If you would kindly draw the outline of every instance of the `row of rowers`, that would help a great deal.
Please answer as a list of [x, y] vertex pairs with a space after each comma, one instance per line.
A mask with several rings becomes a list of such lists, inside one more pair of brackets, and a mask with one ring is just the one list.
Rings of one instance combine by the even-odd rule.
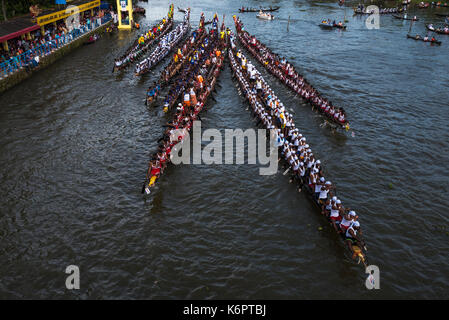
[[[193, 65], [199, 60], [200, 54], [203, 55], [208, 44], [209, 38], [205, 37], [202, 41], [198, 49], [197, 38], [199, 35], [197, 31], [193, 31], [189, 40], [184, 42], [182, 48], [178, 48], [178, 52], [174, 53], [173, 59], [167, 67], [162, 72], [158, 83], [154, 82], [152, 86], [150, 86], [147, 92], [147, 100], [152, 101], [157, 97], [161, 88], [161, 83], [168, 84], [170, 79], [172, 79], [177, 73], [181, 73], [177, 80], [175, 78], [175, 84], [165, 100], [164, 107], [167, 107], [166, 111], [168, 111], [170, 101], [174, 99], [175, 95], [181, 88], [180, 83], [189, 80], [182, 75], [188, 72], [190, 66], [187, 63], [182, 70], [178, 70], [188, 56], [188, 61], [190, 65]], [[190, 56], [187, 54], [192, 50], [194, 50]]]
[[158, 63], [170, 52], [186, 33], [188, 30], [189, 26], [187, 22], [183, 22], [185, 23], [180, 24], [172, 31], [168, 34], [163, 37], [157, 46], [147, 58], [142, 61], [137, 65], [135, 69], [135, 73], [139, 75], [140, 74], [149, 71], [152, 67]]
[[[241, 53], [234, 62], [231, 55], [231, 63], [239, 63], [247, 74], [243, 75], [236, 67], [236, 76], [240, 78], [240, 82], [243, 83], [245, 94], [251, 104], [254, 113], [267, 129], [276, 129], [278, 146], [283, 157], [293, 171], [292, 179], [299, 183], [299, 192], [303, 189], [313, 194], [315, 200], [322, 207], [322, 214], [327, 216], [338, 233], [344, 233], [349, 246], [352, 251], [352, 244], [359, 241], [357, 234], [360, 230], [360, 224], [357, 220], [358, 218], [355, 212], [343, 207], [341, 202], [333, 193], [335, 188], [330, 181], [325, 179], [320, 160], [316, 159], [306, 140], [295, 126], [291, 115], [287, 112], [285, 107], [252, 64], [248, 61], [244, 69], [245, 56]], [[256, 80], [261, 82], [261, 87], [257, 89]], [[251, 76], [255, 73], [257, 80]]]
[[[189, 87], [192, 82], [192, 77], [195, 77], [193, 83], [196, 90], [203, 88], [204, 82], [204, 77], [202, 76], [202, 72], [197, 75], [197, 69], [202, 68], [204, 72], [211, 64], [215, 65], [220, 57], [221, 53], [220, 49], [216, 47], [210, 53], [205, 51], [205, 47], [201, 46], [199, 54], [195, 54], [190, 60], [188, 65], [184, 67], [179, 76], [174, 82], [169, 92], [164, 100], [164, 111], [166, 112], [178, 97], [181, 92], [185, 91], [185, 92], [183, 98], [183, 105], [188, 106], [196, 104], [194, 97], [192, 94], [193, 88], [189, 90], [184, 91]], [[208, 47], [208, 37], [205, 40], [205, 46]], [[194, 72], [190, 72], [193, 67]]]
[[[269, 65], [267, 67], [272, 69], [273, 72], [279, 72], [281, 77], [289, 86], [293, 87], [295, 91], [308, 101], [317, 106], [325, 113], [330, 117], [342, 124], [342, 125], [346, 123], [346, 116], [345, 112], [343, 108], [337, 108], [330, 102], [326, 99], [321, 97], [320, 96], [316, 89], [309, 85], [302, 77], [298, 78], [297, 73], [290, 76], [294, 78], [292, 79], [287, 78], [285, 75], [281, 74], [279, 70]], [[284, 66], [286, 66], [286, 72], [290, 72], [294, 68], [287, 62], [284, 57], [281, 63]], [[256, 80], [256, 84], [259, 89], [261, 85], [261, 80]], [[251, 77], [256, 78], [255, 74], [252, 74]], [[244, 65], [246, 64], [246, 61], [243, 61]], [[236, 53], [240, 55], [240, 52]], [[297, 79], [298, 81], [292, 80]]]
[[[170, 161], [171, 152], [174, 147], [188, 132], [196, 119], [200, 120], [199, 113], [202, 109], [205, 98], [212, 90], [211, 86], [212, 81], [207, 80], [208, 73], [217, 66], [222, 64], [220, 46], [216, 46], [215, 37], [208, 46], [212, 47], [213, 56], [208, 55], [194, 62], [201, 67], [192, 68], [185, 77], [189, 77], [191, 88], [182, 86], [185, 91], [183, 103], [179, 103], [173, 120], [168, 122], [163, 136], [159, 141], [158, 152], [151, 158], [148, 175], [150, 180], [149, 186], [152, 186], [163, 171], [166, 166]], [[174, 130], [183, 130], [176, 140], [173, 135], [180, 132]]]
[[163, 18], [161, 23], [158, 24], [149, 29], [146, 34], [141, 34], [139, 38], [138, 39], [138, 44], [141, 46], [145, 45], [149, 40], [153, 39], [160, 33], [167, 21], [165, 18]]
[[120, 67], [124, 64], [131, 62], [138, 58], [142, 55], [142, 48], [146, 45], [152, 41], [163, 32], [164, 32], [169, 22], [172, 23], [164, 18], [161, 22], [155, 25], [151, 28], [143, 35], [141, 35], [137, 41], [137, 43], [132, 46], [126, 51], [124, 55], [117, 59], [115, 59], [115, 63], [116, 67]]
[[344, 125], [348, 124], [345, 111], [342, 107], [337, 107], [333, 105], [333, 103], [326, 98], [322, 96], [318, 90], [308, 83], [306, 79], [296, 71], [293, 65], [284, 57], [282, 58], [273, 52], [253, 36], [243, 30], [243, 25], [238, 18], [236, 21], [236, 27], [243, 42], [248, 48], [269, 71], [277, 77], [305, 100], [315, 107], [320, 109], [323, 114], [344, 126]]

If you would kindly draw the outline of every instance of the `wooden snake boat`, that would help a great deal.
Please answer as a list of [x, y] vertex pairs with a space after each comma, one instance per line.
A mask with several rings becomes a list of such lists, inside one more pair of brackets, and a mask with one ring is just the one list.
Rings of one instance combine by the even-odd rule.
[[[248, 99], [247, 90], [244, 83], [249, 83], [250, 81], [246, 72], [245, 72], [237, 61], [236, 52], [230, 49], [228, 53], [234, 80], [237, 79], [242, 94], [250, 105], [255, 109], [257, 102], [264, 107], [266, 112], [274, 117], [275, 117], [275, 112], [266, 103], [265, 99], [261, 99], [259, 95], [255, 95], [255, 99]], [[362, 262], [365, 267], [368, 265], [366, 254], [366, 246], [363, 242], [363, 246], [356, 245], [352, 244], [353, 251], [350, 250], [348, 246], [344, 243], [345, 247], [351, 255], [354, 260], [358, 259], [358, 263]], [[299, 181], [299, 187], [305, 190], [305, 193], [312, 202], [316, 208], [318, 213], [324, 217], [329, 221], [329, 218], [321, 214], [323, 204], [316, 199], [312, 190], [305, 181]], [[339, 233], [340, 237], [344, 242], [346, 241], [345, 236], [341, 233]], [[268, 85], [260, 74], [260, 78], [264, 82], [265, 86], [269, 88]], [[284, 162], [286, 160], [282, 158]]]
[[[205, 80], [205, 86], [198, 90], [198, 101], [197, 105], [193, 107], [195, 118], [201, 112], [209, 97], [215, 89], [216, 84], [221, 72], [226, 54], [218, 56], [216, 64], [211, 63], [203, 73]], [[154, 161], [150, 163], [146, 178], [142, 188], [142, 194], [149, 195], [159, 179], [162, 173], [153, 171], [153, 164], [159, 165], [156, 161], [157, 157], [157, 153], [152, 157]], [[176, 145], [182, 141], [184, 137], [179, 137], [175, 140], [170, 139], [166, 149], [165, 147], [164, 150], [163, 155], [166, 162], [169, 162], [171, 152], [177, 148]], [[216, 32], [214, 35], [214, 41], [208, 46], [212, 49], [217, 45], [226, 53], [227, 48], [226, 41], [219, 40]], [[177, 129], [185, 131], [190, 131], [192, 127], [194, 119], [189, 118], [189, 121], [182, 127], [178, 127]], [[178, 121], [180, 114], [176, 113], [174, 116], [172, 123], [178, 123]], [[196, 68], [193, 76], [201, 74], [200, 68]]]

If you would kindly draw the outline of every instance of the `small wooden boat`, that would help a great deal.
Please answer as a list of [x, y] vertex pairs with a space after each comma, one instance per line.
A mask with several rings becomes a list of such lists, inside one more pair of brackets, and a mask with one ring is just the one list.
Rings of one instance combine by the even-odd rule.
[[280, 9], [280, 6], [274, 6], [276, 7], [260, 8], [259, 9], [253, 8], [243, 8], [245, 7], [239, 8], [239, 12], [241, 13], [252, 12], [257, 12], [261, 11], [266, 12], [272, 12], [276, 11]]
[[268, 13], [262, 12], [263, 13], [259, 13], [256, 17], [263, 20], [274, 20], [274, 16]]
[[449, 28], [446, 27], [446, 31], [444, 28], [436, 28], [431, 25], [426, 25], [426, 28], [430, 31], [432, 31], [436, 33], [441, 34], [449, 35]]
[[328, 30], [336, 28], [345, 30], [346, 29], [346, 25], [333, 24], [325, 23], [324, 24], [323, 22], [319, 24], [320, 27], [324, 29], [330, 29]]
[[435, 40], [434, 41], [430, 40], [424, 40], [424, 38], [418, 35], [414, 36], [408, 35], [407, 33], [407, 38], [412, 39], [417, 41], [428, 42], [434, 44], [441, 45], [441, 41]]
[[95, 43], [100, 37], [96, 34], [94, 35], [89, 37], [89, 39], [83, 44], [88, 45]]
[[398, 15], [393, 15], [394, 18], [402, 20], [408, 20], [417, 21], [420, 19], [415, 16], [411, 18], [411, 17], [402, 16]]

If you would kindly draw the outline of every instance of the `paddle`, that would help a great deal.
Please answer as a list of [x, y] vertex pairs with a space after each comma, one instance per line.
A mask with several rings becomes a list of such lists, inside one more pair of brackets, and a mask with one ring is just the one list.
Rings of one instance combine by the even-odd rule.
[[141, 192], [143, 195], [145, 191], [146, 182], [148, 181], [148, 172], [147, 170], [146, 178], [143, 184]]
[[410, 34], [414, 20], [411, 20], [410, 28], [409, 29], [408, 34]]

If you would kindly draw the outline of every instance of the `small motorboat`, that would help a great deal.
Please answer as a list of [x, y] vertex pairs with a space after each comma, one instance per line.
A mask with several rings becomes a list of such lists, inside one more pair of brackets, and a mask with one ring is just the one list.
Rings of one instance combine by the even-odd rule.
[[89, 38], [84, 44], [87, 45], [95, 43], [100, 37], [96, 34], [95, 33], [92, 37], [92, 34]]
[[257, 14], [257, 18], [265, 20], [273, 20], [274, 18], [274, 16], [269, 13], [268, 13], [261, 11]]

